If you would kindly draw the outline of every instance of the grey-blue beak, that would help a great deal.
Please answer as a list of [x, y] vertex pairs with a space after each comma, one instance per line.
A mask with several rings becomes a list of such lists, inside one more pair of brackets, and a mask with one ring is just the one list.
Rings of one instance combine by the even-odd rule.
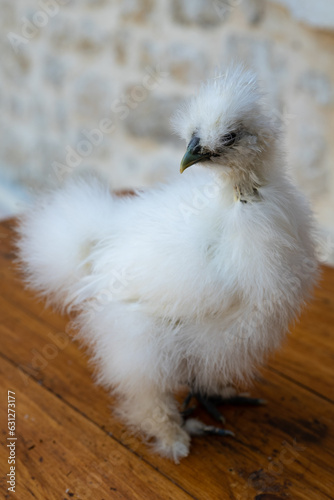
[[199, 144], [200, 140], [199, 138], [195, 136], [191, 140], [188, 145], [186, 152], [183, 157], [181, 161], [180, 168], [180, 173], [183, 173], [185, 169], [196, 163], [207, 160], [212, 155], [209, 153], [201, 153]]

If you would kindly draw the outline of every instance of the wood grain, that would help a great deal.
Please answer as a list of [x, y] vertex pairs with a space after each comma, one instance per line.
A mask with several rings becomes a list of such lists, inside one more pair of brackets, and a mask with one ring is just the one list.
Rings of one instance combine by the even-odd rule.
[[[1, 389], [0, 418], [2, 437], [0, 449], [0, 491], [6, 496], [7, 450], [5, 445], [7, 389], [13, 388], [17, 394], [18, 428], [17, 454], [18, 460], [17, 499], [103, 499], [124, 498], [135, 499], [176, 498], [256, 500], [298, 499], [311, 500], [334, 499], [334, 458], [333, 407], [334, 343], [333, 327], [334, 269], [324, 267], [322, 282], [310, 304], [278, 353], [271, 358], [252, 388], [251, 392], [268, 400], [268, 406], [259, 408], [225, 407], [224, 412], [228, 427], [236, 433], [236, 438], [194, 438], [192, 444], [191, 455], [178, 466], [153, 454], [147, 446], [129, 433], [110, 411], [113, 400], [104, 390], [94, 384], [92, 371], [85, 353], [71, 338], [66, 329], [67, 320], [47, 308], [23, 287], [13, 261], [13, 221], [5, 221], [0, 226], [0, 312], [1, 316], [0, 335], [0, 385]], [[197, 415], [209, 423], [209, 419], [199, 408]]]

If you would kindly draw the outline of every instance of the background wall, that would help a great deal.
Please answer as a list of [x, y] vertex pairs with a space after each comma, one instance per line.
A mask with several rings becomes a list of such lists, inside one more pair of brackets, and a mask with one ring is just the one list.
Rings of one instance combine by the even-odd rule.
[[264, 89], [269, 93], [273, 114], [279, 117], [287, 131], [285, 145], [293, 176], [310, 198], [324, 231], [325, 257], [334, 262], [334, 146], [333, 134], [334, 124], [334, 5], [331, 0], [282, 0], [278, 1], [245, 0], [1, 0], [1, 76], [0, 217], [21, 209], [32, 188], [56, 185], [77, 171], [93, 167], [107, 174], [114, 189], [147, 186], [178, 174], [179, 162], [185, 147], [171, 132], [169, 120], [177, 105], [197, 87], [200, 81], [212, 75], [214, 68], [231, 59], [244, 60], [257, 70]]

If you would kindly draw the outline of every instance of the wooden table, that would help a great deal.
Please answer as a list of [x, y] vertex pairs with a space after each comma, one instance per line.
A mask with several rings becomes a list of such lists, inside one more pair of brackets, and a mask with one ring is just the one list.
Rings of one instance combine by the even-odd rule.
[[[334, 439], [333, 435], [334, 399], [333, 377], [334, 373], [334, 270], [324, 266], [323, 280], [312, 303], [307, 309], [280, 351], [270, 360], [251, 390], [252, 394], [269, 400], [266, 407], [226, 407], [224, 411], [228, 425], [236, 434], [236, 438], [194, 437], [190, 456], [177, 465], [156, 455], [129, 433], [110, 411], [112, 400], [104, 390], [94, 385], [87, 356], [66, 333], [66, 319], [45, 308], [32, 294], [24, 289], [13, 264], [13, 221], [6, 221], [0, 224], [1, 321], [0, 412], [1, 433], [0, 462], [1, 491], [4, 498], [61, 500], [156, 499], [212, 499], [263, 500], [294, 499], [317, 500], [334, 498]], [[16, 405], [16, 494], [7, 492], [8, 463], [7, 390], [15, 391]], [[209, 418], [200, 411], [199, 416], [209, 422]]]

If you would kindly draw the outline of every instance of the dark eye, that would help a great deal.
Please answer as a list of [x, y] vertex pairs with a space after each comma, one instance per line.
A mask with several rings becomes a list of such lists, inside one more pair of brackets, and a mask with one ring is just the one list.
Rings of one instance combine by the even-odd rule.
[[231, 146], [235, 143], [236, 137], [236, 133], [234, 132], [230, 132], [222, 137], [222, 142], [225, 147]]

